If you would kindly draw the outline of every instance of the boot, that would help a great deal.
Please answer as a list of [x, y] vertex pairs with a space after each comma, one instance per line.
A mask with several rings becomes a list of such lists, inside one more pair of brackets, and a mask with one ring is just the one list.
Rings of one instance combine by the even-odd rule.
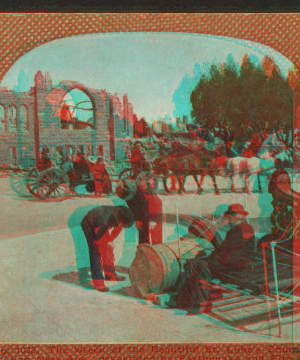
[[104, 280], [100, 280], [96, 279], [98, 280], [93, 280], [93, 284], [96, 291], [97, 290], [101, 292], [108, 292], [109, 290], [109, 288], [105, 286]]

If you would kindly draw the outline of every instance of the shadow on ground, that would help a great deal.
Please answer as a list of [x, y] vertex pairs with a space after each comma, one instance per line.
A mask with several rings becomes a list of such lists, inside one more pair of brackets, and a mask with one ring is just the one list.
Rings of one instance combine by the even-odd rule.
[[[163, 307], [167, 310], [172, 311], [175, 316], [189, 315], [196, 315], [200, 318], [203, 318], [211, 322], [205, 327], [230, 330], [230, 331], [255, 334], [259, 336], [275, 337], [282, 338], [282, 328], [292, 328], [293, 324], [300, 321], [300, 301], [288, 302], [281, 306], [281, 321], [279, 320], [277, 305], [275, 299], [268, 302], [264, 296], [255, 296], [243, 291], [233, 289], [224, 293], [217, 292], [215, 298], [213, 293], [212, 307], [209, 312], [198, 314], [191, 314], [181, 309]], [[93, 290], [90, 280], [89, 267], [80, 268], [78, 272], [74, 267], [68, 267], [64, 269], [40, 274], [41, 278], [62, 282], [69, 285], [76, 286], [89, 290]], [[128, 277], [125, 282], [113, 282], [111, 290], [108, 294], [131, 298], [140, 303], [156, 307], [160, 306], [142, 298], [140, 292], [132, 286]], [[128, 268], [121, 266], [116, 267], [117, 272], [128, 275]], [[108, 281], [106, 286], [111, 287]], [[86, 281], [82, 282], [84, 276]], [[192, 325], [197, 327], [199, 325]]]

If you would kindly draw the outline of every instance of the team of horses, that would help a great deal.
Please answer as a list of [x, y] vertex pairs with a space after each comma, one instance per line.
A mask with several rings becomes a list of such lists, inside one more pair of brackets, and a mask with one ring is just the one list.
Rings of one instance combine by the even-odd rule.
[[214, 144], [209, 144], [204, 141], [197, 144], [192, 144], [188, 147], [173, 146], [172, 149], [155, 159], [154, 166], [154, 171], [156, 174], [163, 175], [164, 188], [167, 190], [166, 180], [168, 175], [172, 174], [176, 176], [179, 185], [178, 192], [180, 193], [185, 192], [185, 181], [188, 176], [192, 176], [197, 184], [197, 191], [200, 195], [203, 191], [203, 184], [205, 176], [210, 176], [215, 190], [215, 194], [220, 194], [215, 176], [230, 178], [231, 186], [231, 191], [235, 193], [234, 176], [239, 175], [243, 180], [244, 191], [249, 194], [251, 192], [249, 180], [252, 175], [256, 175], [258, 180], [258, 185], [259, 191], [262, 191], [260, 177], [262, 175], [271, 175], [277, 166], [292, 167], [292, 157], [288, 149], [281, 147], [274, 149], [268, 146], [262, 146], [255, 156], [249, 157], [235, 156], [237, 157], [228, 157], [225, 143], [220, 139], [216, 138]]

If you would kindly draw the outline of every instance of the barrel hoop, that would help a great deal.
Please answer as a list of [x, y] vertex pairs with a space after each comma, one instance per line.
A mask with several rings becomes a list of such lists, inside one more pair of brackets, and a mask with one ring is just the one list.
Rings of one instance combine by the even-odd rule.
[[[160, 274], [162, 275], [160, 281], [160, 290], [162, 290], [162, 288], [165, 276], [166, 270], [164, 267], [164, 259], [161, 253], [162, 252], [157, 249], [159, 248], [154, 248], [153, 245], [147, 244], [141, 244], [143, 245], [138, 247], [141, 249], [146, 249], [151, 250], [148, 252], [151, 252], [156, 255], [155, 256], [159, 258], [159, 262]], [[151, 284], [150, 286], [150, 290], [154, 292], [155, 292], [158, 290], [151, 288]], [[152, 274], [150, 272], [150, 279], [151, 281], [151, 276]], [[145, 256], [147, 257], [146, 254]]]
[[[172, 253], [174, 255], [176, 262], [177, 260], [179, 275], [180, 273], [181, 267], [178, 256], [176, 254], [173, 249], [171, 249], [168, 245], [164, 244], [158, 244], [162, 247], [166, 248], [167, 251]], [[167, 289], [174, 285], [176, 285], [171, 283], [171, 286], [168, 281], [166, 284], [167, 277], [166, 275], [167, 273], [167, 269], [163, 269], [165, 270], [164, 275], [162, 286], [163, 289]], [[160, 254], [162, 258], [162, 259], [166, 260], [165, 259], [162, 253], [160, 248], [158, 247], [156, 247], [156, 249]], [[178, 280], [178, 277], [175, 282], [175, 284]], [[164, 261], [163, 263], [165, 263]]]

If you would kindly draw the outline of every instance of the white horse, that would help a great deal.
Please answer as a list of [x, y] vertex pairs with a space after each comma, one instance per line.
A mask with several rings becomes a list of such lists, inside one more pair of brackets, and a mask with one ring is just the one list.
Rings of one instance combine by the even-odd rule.
[[262, 152], [256, 157], [249, 158], [237, 157], [230, 159], [227, 164], [230, 178], [231, 180], [231, 188], [233, 192], [235, 191], [234, 182], [234, 176], [239, 175], [243, 178], [244, 182], [244, 188], [246, 193], [250, 194], [250, 187], [249, 180], [252, 175], [256, 175], [258, 180], [258, 185], [260, 193], [262, 191], [261, 184], [260, 176], [270, 176], [278, 166], [285, 166], [285, 164], [292, 164], [292, 159], [291, 154], [287, 150], [283, 149], [279, 153], [272, 157], [270, 150], [266, 150]]

